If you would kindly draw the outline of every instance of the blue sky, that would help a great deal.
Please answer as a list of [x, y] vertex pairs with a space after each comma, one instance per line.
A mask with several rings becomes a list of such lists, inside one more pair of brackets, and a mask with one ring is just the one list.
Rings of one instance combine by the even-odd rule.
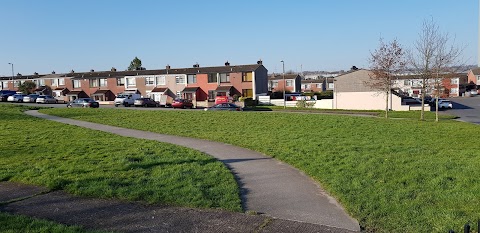
[[261, 58], [269, 72], [282, 72], [281, 60], [285, 60], [285, 69], [299, 72], [307, 70], [347, 70], [353, 65], [360, 67], [368, 67], [368, 54], [376, 48], [380, 37], [388, 41], [396, 38], [408, 49], [417, 38], [423, 21], [433, 18], [443, 31], [456, 38], [456, 43], [465, 46], [464, 57], [470, 64], [477, 64], [478, 38], [478, 0], [404, 0], [400, 1], [382, 0], [307, 0], [299, 1], [267, 0], [197, 1], [177, 0], [173, 1], [145, 0], [126, 1], [118, 0], [84, 0], [70, 1], [2, 0], [0, 11], [0, 76], [11, 76], [11, 67], [8, 63], [14, 63], [15, 73], [29, 74], [34, 73], [67, 72], [73, 69], [78, 72], [91, 70], [108, 70], [112, 67], [122, 70], [126, 69], [133, 58], [138, 55], [146, 69], [162, 69], [168, 64], [172, 67], [190, 67], [197, 62], [202, 66], [221, 66], [228, 60], [232, 65], [256, 63]]

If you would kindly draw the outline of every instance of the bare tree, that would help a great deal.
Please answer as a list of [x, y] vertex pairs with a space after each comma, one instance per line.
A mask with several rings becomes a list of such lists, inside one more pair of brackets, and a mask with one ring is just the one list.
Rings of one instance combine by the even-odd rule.
[[366, 85], [376, 90], [385, 95], [385, 118], [388, 118], [389, 104], [389, 97], [391, 93], [394, 82], [393, 78], [399, 71], [403, 69], [405, 64], [403, 60], [404, 56], [404, 51], [401, 46], [396, 39], [389, 43], [384, 43], [382, 38], [380, 38], [380, 43], [378, 48], [373, 52], [371, 52], [371, 56], [369, 60], [370, 65], [370, 69], [372, 73], [369, 81], [365, 82]]
[[436, 99], [435, 103], [436, 119], [437, 123], [439, 121], [438, 114], [438, 109], [439, 107], [438, 102], [439, 100], [441, 87], [444, 79], [451, 77], [451, 74], [457, 73], [460, 66], [461, 68], [459, 59], [463, 51], [464, 47], [459, 47], [455, 45], [455, 40], [451, 41], [448, 33], [441, 34], [443, 33], [438, 32], [437, 39], [437, 45], [434, 62], [434, 71], [435, 75], [434, 80], [434, 87], [436, 91]]
[[414, 51], [410, 51], [408, 57], [409, 63], [418, 74], [422, 81], [421, 94], [422, 103], [420, 121], [425, 119], [424, 107], [425, 103], [425, 96], [429, 89], [436, 90], [435, 98], [436, 96], [437, 122], [438, 120], [438, 101], [442, 78], [445, 74], [449, 72], [449, 68], [455, 64], [461, 53], [462, 49], [450, 44], [450, 38], [448, 34], [442, 34], [439, 29], [439, 27], [432, 19], [429, 21], [425, 20], [422, 26], [422, 30], [419, 34], [419, 38], [414, 42]]

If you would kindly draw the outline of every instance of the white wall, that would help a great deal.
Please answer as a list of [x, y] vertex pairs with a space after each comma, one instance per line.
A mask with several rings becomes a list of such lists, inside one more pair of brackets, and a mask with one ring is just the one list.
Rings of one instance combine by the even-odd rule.
[[[385, 110], [385, 96], [383, 93], [373, 92], [343, 92], [339, 93], [334, 93], [334, 105], [336, 109], [341, 109], [364, 110]], [[389, 102], [389, 109], [396, 111], [409, 111], [411, 106], [405, 105], [401, 105], [401, 98], [395, 95], [391, 95]]]

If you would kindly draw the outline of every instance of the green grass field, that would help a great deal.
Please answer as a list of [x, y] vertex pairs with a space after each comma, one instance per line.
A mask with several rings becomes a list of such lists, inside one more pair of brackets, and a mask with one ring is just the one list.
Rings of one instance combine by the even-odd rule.
[[[383, 118], [385, 114], [385, 111], [373, 110], [354, 110], [332, 109], [322, 109], [310, 108], [288, 107], [285, 109], [281, 106], [259, 106], [251, 108], [247, 108], [248, 110], [257, 111], [277, 111], [300, 112], [323, 113], [328, 113], [350, 115], [361, 114], [375, 116]], [[416, 119], [420, 119], [421, 111], [389, 111], [389, 118], [399, 118]], [[429, 107], [425, 109], [425, 120], [435, 120], [435, 112], [429, 111]], [[447, 120], [456, 118], [456, 117], [445, 112], [441, 111], [439, 115], [439, 119]]]
[[40, 112], [71, 118], [162, 133], [207, 139], [224, 142], [252, 149], [282, 160], [298, 168], [320, 182], [324, 188], [339, 200], [367, 232], [448, 232], [449, 228], [458, 232], [467, 221], [475, 221], [480, 218], [480, 181], [480, 152], [476, 144], [476, 135], [480, 135], [480, 126], [448, 120], [439, 122], [411, 120], [407, 120], [313, 114], [300, 114], [269, 112], [215, 112], [193, 111], [137, 111], [117, 109], [47, 109]]
[[55, 233], [100, 233], [103, 231], [96, 231], [86, 230], [80, 227], [76, 226], [67, 226], [44, 220], [42, 220], [16, 215], [4, 213], [0, 212], [0, 232], [5, 233], [20, 233], [18, 232], [27, 233], [38, 233], [42, 232]]
[[133, 139], [93, 130], [63, 124], [28, 116], [21, 112], [27, 108], [8, 105], [0, 105], [0, 137], [3, 141], [0, 145], [0, 181], [14, 181], [45, 186], [53, 190], [62, 189], [77, 195], [140, 201], [180, 206], [207, 208], [217, 208], [235, 211], [242, 211], [238, 187], [233, 175], [222, 163], [207, 155], [194, 150], [159, 142]]

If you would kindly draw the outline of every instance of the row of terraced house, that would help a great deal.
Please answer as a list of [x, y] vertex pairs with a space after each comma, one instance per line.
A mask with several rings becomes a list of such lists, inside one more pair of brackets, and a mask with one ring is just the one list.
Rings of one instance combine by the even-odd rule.
[[172, 68], [167, 65], [165, 69], [149, 70], [117, 71], [114, 67], [109, 71], [94, 71], [77, 73], [73, 71], [61, 74], [52, 73], [47, 75], [40, 75], [36, 73], [32, 75], [17, 75], [12, 81], [12, 77], [2, 77], [0, 89], [17, 90], [20, 84], [26, 81], [31, 81], [37, 84], [36, 92], [40, 94], [50, 94], [59, 100], [68, 101], [78, 98], [90, 97], [98, 101], [113, 101], [118, 93], [137, 93], [145, 97], [150, 97], [158, 102], [164, 94], [174, 98], [181, 98], [193, 100], [197, 106], [206, 106], [218, 96], [227, 96], [250, 97], [255, 98], [259, 95], [265, 95], [268, 91], [268, 71], [259, 60], [257, 64], [232, 66], [227, 61], [223, 66], [205, 67], [196, 64], [191, 68]]

